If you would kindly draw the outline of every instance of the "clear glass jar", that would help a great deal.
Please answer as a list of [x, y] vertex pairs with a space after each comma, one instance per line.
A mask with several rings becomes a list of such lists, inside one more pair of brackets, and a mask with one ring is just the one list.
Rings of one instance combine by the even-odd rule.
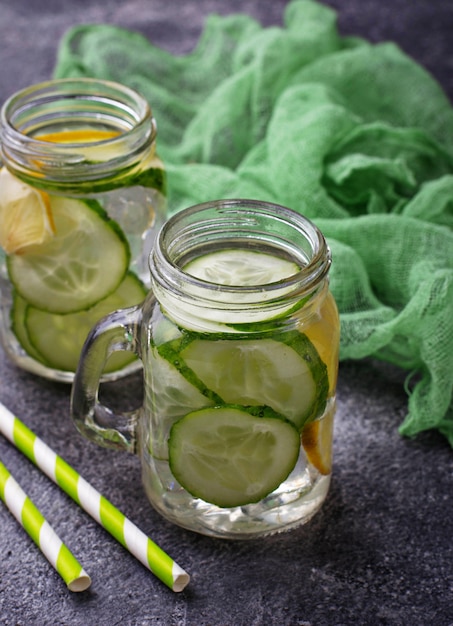
[[[156, 124], [148, 103], [136, 92], [119, 84], [91, 79], [63, 79], [34, 85], [12, 96], [2, 107], [0, 133], [2, 166], [0, 173], [0, 337], [6, 353], [18, 366], [48, 378], [70, 382], [73, 378], [81, 348], [89, 330], [97, 320], [112, 310], [141, 302], [149, 287], [147, 260], [166, 212], [165, 169], [156, 152]], [[104, 377], [112, 379], [136, 369], [141, 364], [129, 354], [117, 354], [106, 366]]]
[[[291, 528], [309, 520], [321, 506], [329, 489], [332, 461], [332, 441], [339, 340], [339, 317], [327, 282], [331, 255], [322, 234], [310, 221], [283, 206], [252, 200], [221, 200], [192, 207], [171, 217], [161, 230], [150, 258], [151, 290], [143, 305], [109, 315], [94, 328], [84, 349], [72, 392], [72, 416], [80, 432], [100, 444], [135, 451], [141, 458], [144, 489], [154, 507], [168, 520], [199, 533], [228, 538], [256, 537]], [[142, 408], [121, 416], [98, 402], [99, 377], [107, 354], [119, 347], [135, 352], [143, 361], [145, 395]]]

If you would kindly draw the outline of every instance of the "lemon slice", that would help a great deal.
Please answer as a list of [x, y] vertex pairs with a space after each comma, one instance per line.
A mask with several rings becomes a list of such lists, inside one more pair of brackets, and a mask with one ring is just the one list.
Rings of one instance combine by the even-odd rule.
[[9, 172], [5, 166], [0, 171], [0, 245], [7, 254], [20, 253], [25, 253], [28, 246], [36, 244], [41, 244], [51, 239], [55, 232], [48, 195], [44, 192], [39, 191], [24, 183]]
[[[122, 134], [118, 131], [89, 128], [72, 129], [60, 130], [56, 132], [37, 135], [35, 138], [44, 142], [63, 144], [74, 144], [87, 161], [94, 163], [105, 161], [115, 158], [117, 154], [115, 144], [111, 142]], [[166, 196], [166, 178], [164, 164], [157, 155], [154, 147], [150, 150], [148, 155], [140, 164], [139, 168], [134, 168], [126, 174], [120, 170], [117, 177], [107, 179], [104, 183], [97, 181], [95, 186], [97, 192], [110, 190], [119, 186], [124, 187], [144, 186]], [[83, 188], [90, 195], [93, 191], [93, 183], [88, 182], [80, 182], [78, 192], [80, 194]], [[45, 183], [50, 186], [50, 180]]]
[[304, 449], [309, 461], [321, 474], [326, 475], [330, 474], [332, 469], [332, 453], [333, 427], [334, 409], [332, 407], [323, 418], [316, 420], [305, 425], [301, 436]]
[[319, 316], [309, 323], [303, 330], [313, 345], [322, 361], [326, 364], [329, 377], [329, 394], [334, 395], [337, 381], [338, 365], [338, 351], [340, 328], [337, 308], [332, 294], [328, 293], [323, 303], [319, 312]]
[[225, 406], [202, 409], [189, 413], [172, 427], [169, 442], [169, 458], [171, 471], [180, 484], [195, 497], [223, 508], [235, 507], [258, 502], [279, 487], [295, 467], [300, 449], [300, 439], [298, 431], [288, 422], [278, 417], [259, 417], [242, 408]]
[[81, 129], [65, 130], [61, 130], [57, 132], [37, 135], [36, 138], [41, 141], [53, 143], [82, 143], [99, 142], [112, 139], [120, 135], [119, 131], [111, 131], [88, 128], [79, 128]]

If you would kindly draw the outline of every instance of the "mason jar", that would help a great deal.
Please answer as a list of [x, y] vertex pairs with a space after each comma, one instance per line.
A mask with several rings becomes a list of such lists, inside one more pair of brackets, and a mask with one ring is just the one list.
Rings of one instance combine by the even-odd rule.
[[[178, 212], [163, 225], [150, 258], [151, 289], [143, 304], [110, 314], [95, 326], [87, 339], [72, 389], [71, 414], [79, 431], [97, 443], [137, 453], [141, 460], [143, 485], [151, 504], [169, 521], [199, 533], [226, 538], [250, 538], [289, 529], [308, 521], [320, 509], [328, 492], [332, 467], [332, 442], [339, 345], [339, 320], [335, 302], [329, 289], [330, 251], [322, 234], [312, 222], [288, 208], [255, 200], [232, 199], [209, 202]], [[115, 349], [129, 350], [143, 360], [144, 405], [124, 415], [98, 401], [98, 386], [107, 356]]]
[[[1, 109], [0, 232], [0, 339], [7, 354], [17, 366], [51, 379], [72, 382], [83, 342], [94, 323], [110, 311], [143, 301], [149, 287], [147, 261], [158, 230], [164, 221], [166, 212], [165, 169], [156, 152], [156, 123], [148, 103], [135, 91], [114, 82], [78, 78], [51, 81], [34, 85], [10, 97]], [[104, 378], [115, 379], [141, 366], [130, 354], [116, 354], [105, 366]]]

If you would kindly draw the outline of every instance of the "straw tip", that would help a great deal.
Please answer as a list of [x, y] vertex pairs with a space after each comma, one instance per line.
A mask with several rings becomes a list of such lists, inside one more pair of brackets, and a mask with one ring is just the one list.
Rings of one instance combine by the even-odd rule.
[[68, 583], [68, 589], [73, 592], [82, 592], [86, 590], [90, 587], [91, 583], [91, 579], [89, 575], [85, 573], [83, 573], [76, 578]]
[[190, 581], [190, 577], [189, 574], [179, 567], [176, 567], [177, 571], [173, 571], [173, 583], [172, 590], [175, 592], [179, 592], [183, 591]]

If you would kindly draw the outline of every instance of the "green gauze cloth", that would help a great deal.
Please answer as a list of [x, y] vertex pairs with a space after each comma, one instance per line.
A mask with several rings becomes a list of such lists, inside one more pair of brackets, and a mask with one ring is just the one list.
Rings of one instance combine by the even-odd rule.
[[61, 41], [55, 76], [60, 77], [86, 76], [119, 81], [139, 90], [149, 100], [159, 127], [158, 148], [168, 170], [170, 212], [201, 202], [224, 197], [245, 197], [277, 202], [304, 214], [316, 222], [326, 236], [334, 254], [330, 281], [342, 316], [341, 359], [381, 358], [408, 370], [411, 381], [407, 414], [399, 431], [408, 436], [427, 429], [437, 429], [453, 442], [453, 108], [435, 80], [392, 43], [373, 45], [361, 39], [340, 37], [334, 11], [311, 0], [294, 0], [286, 6], [283, 27], [264, 28], [247, 15], [209, 16], [197, 47], [188, 55], [174, 56], [152, 44], [140, 34], [109, 25], [90, 25], [72, 28]]

